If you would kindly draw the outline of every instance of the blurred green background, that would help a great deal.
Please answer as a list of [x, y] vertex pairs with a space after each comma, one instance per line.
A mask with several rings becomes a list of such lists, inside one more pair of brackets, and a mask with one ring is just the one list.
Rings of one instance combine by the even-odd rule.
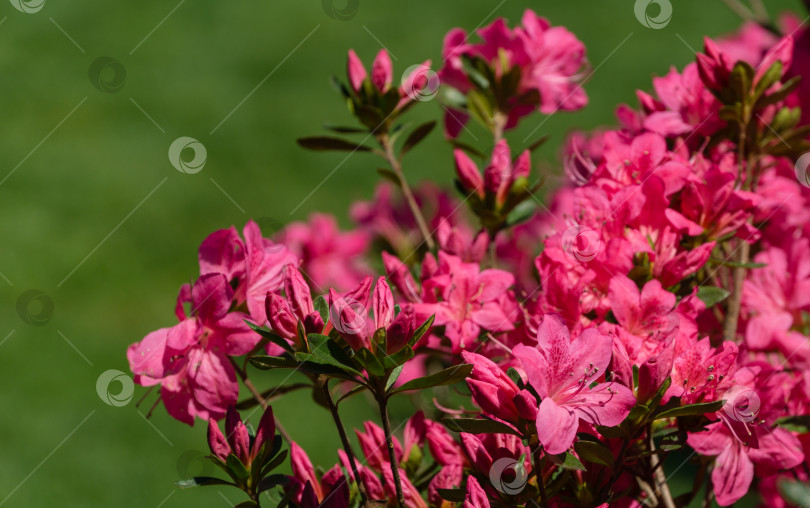
[[[327, 82], [331, 74], [343, 75], [346, 51], [353, 47], [368, 64], [383, 43], [392, 52], [397, 80], [406, 67], [430, 58], [439, 63], [443, 35], [454, 26], [472, 29], [502, 15], [515, 23], [527, 7], [570, 29], [585, 43], [595, 72], [586, 89], [591, 101], [584, 111], [551, 116], [534, 134], [551, 136], [534, 161], [544, 172], [556, 173], [558, 147], [568, 131], [613, 123], [613, 110], [620, 101], [635, 104], [635, 88], [650, 89], [650, 78], [691, 61], [704, 35], [715, 36], [733, 30], [740, 22], [720, 1], [677, 0], [671, 24], [660, 30], [647, 29], [634, 18], [632, 1], [454, 1], [361, 2], [354, 18], [336, 21], [316, 0], [121, 2], [47, 0], [39, 12], [27, 14], [0, 0], [0, 105], [3, 117], [0, 144], [0, 378], [0, 506], [220, 507], [243, 500], [236, 491], [176, 491], [174, 480], [205, 472], [199, 459], [206, 447], [202, 423], [190, 428], [169, 418], [161, 406], [147, 423], [133, 402], [121, 408], [103, 404], [95, 390], [96, 379], [107, 369], [127, 370], [125, 348], [153, 329], [174, 323], [173, 307], [178, 286], [195, 276], [197, 244], [212, 230], [262, 216], [283, 222], [301, 219], [314, 210], [335, 212], [345, 226], [348, 206], [354, 200], [370, 198], [376, 177], [372, 155], [354, 154], [307, 201], [302, 201], [346, 155], [308, 153], [297, 147], [295, 137], [321, 133], [321, 123], [349, 123], [343, 103]], [[337, 438], [325, 411], [313, 405], [306, 393], [296, 393], [274, 404], [277, 416], [317, 463], [329, 467], [336, 461]], [[406, 160], [406, 172], [413, 183], [428, 177], [446, 185], [452, 180], [451, 152], [437, 131]], [[208, 161], [201, 172], [190, 176], [174, 170], [166, 156], [170, 143], [181, 135], [196, 138], [207, 147]], [[103, 55], [118, 60], [127, 71], [124, 84], [115, 94], [98, 91], [87, 76], [92, 62]], [[27, 324], [16, 311], [19, 296], [35, 288], [53, 303], [53, 316], [40, 326]], [[375, 416], [360, 396], [344, 406], [350, 426]], [[514, 149], [522, 148], [521, 140], [544, 119], [532, 116], [510, 138]], [[413, 120], [439, 118], [438, 102], [427, 102], [409, 114]], [[768, 1], [771, 14], [799, 7], [799, 1]], [[678, 491], [692, 483], [689, 475], [679, 474]], [[39, 298], [27, 310], [36, 316], [45, 299]]]

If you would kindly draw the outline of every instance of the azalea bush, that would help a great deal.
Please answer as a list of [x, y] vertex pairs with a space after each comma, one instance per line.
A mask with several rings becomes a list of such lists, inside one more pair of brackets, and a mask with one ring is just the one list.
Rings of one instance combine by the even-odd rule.
[[[802, 77], [810, 68], [810, 34], [792, 15], [766, 26], [748, 21], [737, 33], [706, 43], [694, 62], [652, 80], [650, 91], [637, 91], [638, 104], [617, 106], [617, 127], [573, 133], [561, 150], [567, 185], [544, 189], [544, 175], [532, 170], [532, 151], [545, 141], [509, 137], [525, 119], [586, 107], [587, 50], [574, 34], [528, 10], [516, 26], [501, 18], [472, 34], [456, 28], [446, 35], [440, 65], [424, 62], [396, 72], [385, 49], [367, 67], [354, 51], [348, 51], [347, 78], [333, 81], [354, 122], [328, 126], [330, 133], [297, 140], [304, 149], [345, 151], [368, 159], [369, 177], [381, 180], [371, 201], [351, 204], [352, 231], [340, 231], [334, 217], [320, 213], [266, 237], [257, 222], [212, 232], [199, 247], [199, 279], [179, 288], [175, 325], [155, 330], [126, 351], [137, 384], [160, 388], [157, 400], [175, 420], [207, 424], [211, 461], [222, 470], [220, 476], [180, 479], [180, 487], [231, 486], [245, 492], [241, 506], [339, 507], [686, 506], [696, 500], [728, 506], [755, 489], [765, 506], [807, 506], [810, 442], [810, 182], [807, 175], [810, 127], [809, 82]], [[267, 401], [304, 388], [324, 410], [323, 429], [341, 438], [337, 464], [314, 465], [274, 417]], [[455, 171], [455, 191], [408, 181], [406, 156], [441, 122], [454, 158], [434, 161], [436, 171]], [[355, 430], [341, 421], [341, 402], [363, 396], [380, 417]], [[674, 495], [665, 474], [688, 463], [695, 485], [683, 495]], [[299, 381], [258, 387], [250, 379], [255, 370], [285, 369]], [[403, 422], [390, 420], [388, 407], [421, 399], [432, 402]], [[411, 108], [433, 108], [437, 119], [417, 126], [407, 119]]]

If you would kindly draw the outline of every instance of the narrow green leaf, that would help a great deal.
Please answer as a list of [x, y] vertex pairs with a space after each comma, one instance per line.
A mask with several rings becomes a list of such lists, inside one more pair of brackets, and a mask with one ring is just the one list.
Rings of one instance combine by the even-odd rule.
[[299, 138], [297, 142], [300, 146], [306, 149], [316, 151], [362, 151], [366, 152], [371, 150], [370, 148], [350, 141], [339, 138], [327, 136], [314, 136], [310, 137]]
[[710, 308], [726, 299], [730, 295], [729, 291], [723, 288], [711, 286], [702, 286], [698, 289], [697, 296], [705, 304], [706, 308]]
[[318, 312], [322, 319], [324, 324], [328, 323], [329, 319], [329, 308], [328, 303], [323, 295], [318, 295], [313, 301], [314, 309]]
[[585, 471], [587, 470], [579, 459], [569, 452], [557, 455], [549, 455], [550, 461], [564, 469], [569, 470]]
[[175, 482], [178, 487], [184, 489], [202, 486], [217, 485], [227, 485], [234, 486], [233, 483], [222, 479], [211, 477], [194, 477], [192, 478]]
[[614, 467], [615, 459], [613, 453], [604, 445], [600, 442], [580, 439], [575, 443], [574, 448], [577, 454], [585, 461], [603, 465], [610, 468]]
[[466, 498], [466, 490], [462, 489], [437, 489], [438, 495], [443, 499], [447, 501], [458, 503], [463, 503]]
[[523, 437], [519, 432], [504, 423], [485, 418], [455, 418], [443, 417], [440, 422], [450, 430], [456, 432], [462, 432], [474, 434], [509, 434]]
[[327, 124], [323, 126], [327, 130], [334, 132], [346, 134], [363, 133], [367, 133], [368, 131], [367, 129], [363, 128], [348, 126], [340, 126]]
[[255, 367], [262, 370], [267, 370], [281, 368], [295, 368], [299, 365], [296, 361], [290, 358], [280, 357], [276, 357], [265, 355], [258, 355], [256, 356], [252, 356], [248, 358], [249, 362]]
[[258, 486], [257, 493], [260, 493], [273, 488], [277, 486], [286, 486], [289, 482], [289, 478], [287, 475], [279, 474], [274, 474], [268, 476], [264, 478], [260, 481]]
[[283, 348], [286, 351], [292, 353], [293, 349], [289, 342], [272, 331], [266, 328], [253, 323], [248, 320], [243, 321], [254, 331], [264, 338]]
[[414, 379], [404, 384], [391, 392], [392, 394], [401, 392], [431, 388], [437, 386], [454, 384], [465, 379], [472, 371], [473, 366], [470, 364], [462, 364], [448, 368], [431, 375], [425, 377]]
[[670, 418], [708, 414], [719, 410], [723, 405], [725, 401], [719, 400], [714, 402], [693, 404], [665, 410], [655, 415], [655, 420]]
[[786, 500], [793, 504], [802, 508], [810, 508], [810, 483], [804, 483], [785, 480], [779, 483], [779, 490]]
[[436, 125], [436, 121], [430, 121], [420, 125], [413, 130], [405, 141], [400, 152], [400, 156], [404, 156], [409, 151], [429, 135]]
[[416, 343], [422, 338], [432, 325], [435, 319], [435, 315], [433, 315], [425, 321], [414, 333], [413, 337], [408, 342], [407, 346], [413, 348]]

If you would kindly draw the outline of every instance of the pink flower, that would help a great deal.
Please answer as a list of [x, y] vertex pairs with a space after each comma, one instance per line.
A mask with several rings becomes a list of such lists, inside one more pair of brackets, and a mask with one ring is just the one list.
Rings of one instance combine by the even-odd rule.
[[[366, 458], [366, 464], [375, 471], [381, 472], [385, 469], [390, 469], [390, 461], [384, 433], [383, 429], [371, 421], [366, 421], [363, 425], [365, 433], [355, 430], [361, 450]], [[401, 463], [403, 456], [403, 449], [398, 439], [392, 435], [392, 439], [395, 450], [395, 455], [397, 459], [397, 463]]]
[[505, 332], [513, 329], [512, 321], [504, 310], [501, 300], [514, 282], [514, 277], [507, 272], [496, 269], [488, 269], [481, 271], [476, 263], [464, 263], [459, 258], [440, 251], [438, 270], [423, 282], [424, 303], [413, 304], [418, 320], [423, 320], [435, 314], [435, 326], [445, 326], [445, 336], [450, 340], [453, 352], [457, 353], [469, 347], [478, 337], [482, 329], [494, 332]]
[[353, 286], [370, 271], [362, 259], [368, 247], [368, 238], [365, 233], [358, 231], [343, 233], [338, 229], [336, 221], [331, 215], [319, 214], [311, 214], [308, 223], [297, 222], [288, 225], [278, 237], [280, 242], [288, 246], [301, 260], [301, 269], [318, 292], [329, 286], [345, 289]]
[[719, 399], [721, 394], [733, 385], [733, 381], [737, 366], [738, 346], [732, 342], [726, 341], [716, 348], [711, 347], [709, 338], [705, 338], [695, 343], [691, 344], [675, 358], [671, 377], [672, 383], [667, 395], [681, 396], [681, 404], [686, 405], [701, 402], [711, 402]]
[[216, 231], [207, 237], [200, 246], [199, 253], [200, 274], [205, 275], [217, 273], [225, 275], [234, 288], [234, 298], [237, 305], [246, 303], [251, 318], [258, 324], [266, 323], [265, 304], [265, 296], [268, 291], [276, 291], [281, 288], [283, 267], [289, 264], [298, 265], [298, 258], [284, 245], [275, 243], [263, 237], [260, 228], [254, 221], [250, 220], [243, 229], [244, 243], [233, 227]]
[[[514, 127], [520, 118], [537, 109], [547, 114], [560, 110], [575, 110], [585, 106], [587, 98], [579, 83], [581, 77], [580, 73], [585, 63], [585, 47], [571, 32], [562, 27], [551, 27], [548, 21], [527, 9], [522, 18], [522, 26], [510, 30], [502, 18], [476, 31], [483, 42], [476, 44], [469, 43], [467, 35], [462, 29], [453, 29], [445, 36], [443, 51], [444, 65], [439, 74], [442, 82], [466, 94], [474, 87], [473, 82], [467, 75], [463, 65], [463, 57], [479, 58], [493, 68], [493, 74], [499, 77], [516, 67], [520, 69], [520, 83], [513, 96], [507, 98], [505, 112], [508, 116], [508, 127]], [[451, 136], [459, 132], [459, 127], [467, 119], [455, 113], [448, 116], [447, 134]]]
[[[247, 316], [238, 312], [229, 312], [234, 295], [226, 277], [220, 274], [209, 274], [199, 278], [193, 287], [184, 286], [179, 294], [177, 310], [180, 323], [170, 328], [164, 328], [148, 334], [141, 342], [128, 347], [127, 356], [137, 383], [147, 386], [161, 383], [161, 396], [169, 415], [192, 426], [195, 417], [221, 419], [228, 407], [237, 403], [238, 386], [234, 369], [227, 357], [247, 354], [259, 339], [243, 321]], [[191, 315], [186, 315], [182, 305], [191, 302]]]
[[591, 387], [592, 383], [599, 380], [610, 362], [612, 351], [612, 339], [593, 328], [585, 330], [572, 340], [569, 331], [561, 317], [547, 314], [538, 331], [536, 348], [518, 344], [512, 351], [521, 362], [529, 382], [541, 398], [536, 423], [538, 437], [548, 454], [558, 454], [564, 452], [573, 444], [580, 420], [593, 424], [612, 426], [619, 424], [629, 413], [636, 401], [630, 389], [617, 383], [603, 382]]

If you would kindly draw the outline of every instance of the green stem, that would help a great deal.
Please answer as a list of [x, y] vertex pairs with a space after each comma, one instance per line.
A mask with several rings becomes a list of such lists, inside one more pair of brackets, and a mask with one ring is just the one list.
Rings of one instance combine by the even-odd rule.
[[395, 485], [398, 504], [401, 508], [405, 506], [404, 494], [402, 488], [401, 480], [399, 472], [399, 466], [396, 457], [387, 409], [387, 397], [384, 395], [378, 397], [377, 401], [379, 406], [380, 414], [383, 425], [384, 433], [389, 456], [390, 463]]
[[328, 379], [319, 379], [318, 381], [321, 387], [322, 391], [339, 434], [343, 448], [348, 458], [358, 489], [361, 499], [361, 507], [366, 505], [367, 496], [365, 486], [361, 479], [357, 466], [355, 457], [343, 425], [336, 405], [335, 405], [328, 387]]
[[410, 187], [405, 178], [400, 161], [396, 156], [393, 144], [387, 134], [382, 134], [377, 138], [385, 151], [383, 155], [391, 167], [398, 179], [400, 187], [423, 237], [426, 244], [430, 250], [435, 250], [435, 244], [425, 219]]
[[537, 484], [540, 495], [542, 508], [548, 508], [549, 504], [542, 472], [542, 446], [538, 442], [532, 454], [533, 464], [537, 481]]

